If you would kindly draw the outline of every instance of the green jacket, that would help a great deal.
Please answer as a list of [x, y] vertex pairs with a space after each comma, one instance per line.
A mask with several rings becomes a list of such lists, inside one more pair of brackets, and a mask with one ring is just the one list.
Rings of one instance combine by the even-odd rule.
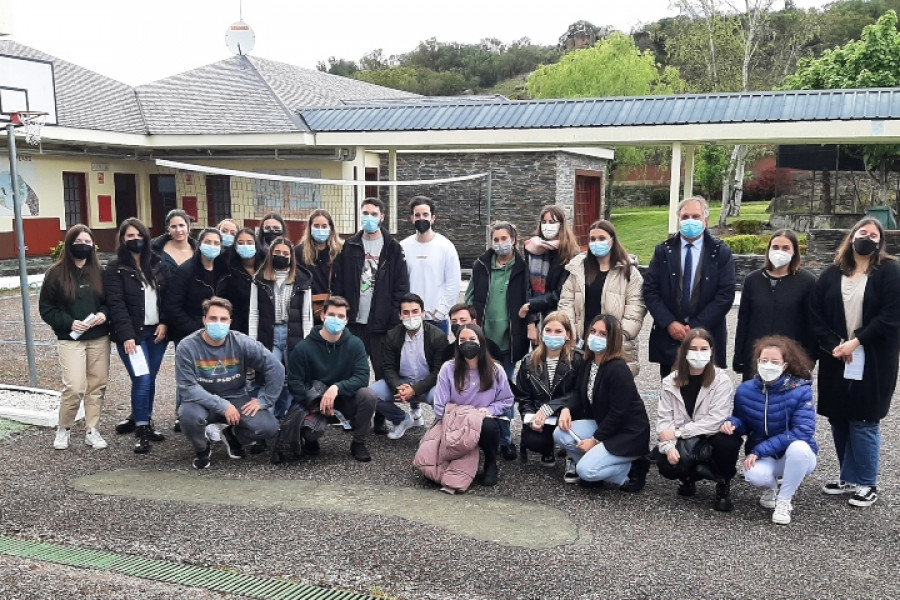
[[[47, 272], [40, 292], [39, 303], [39, 311], [42, 318], [53, 330], [59, 340], [71, 340], [72, 323], [76, 320], [82, 320], [92, 313], [102, 313], [108, 317], [108, 312], [102, 290], [95, 290], [90, 286], [90, 281], [82, 277], [82, 271], [78, 270], [77, 292], [73, 303], [65, 298], [62, 291], [62, 268], [53, 265]], [[86, 331], [79, 339], [84, 341], [100, 338], [109, 334], [107, 322]]]
[[294, 346], [290, 354], [288, 370], [288, 387], [296, 402], [304, 406], [308, 403], [307, 390], [316, 380], [328, 386], [337, 385], [339, 397], [352, 397], [360, 389], [369, 385], [370, 373], [368, 358], [362, 341], [345, 329], [336, 343], [327, 342], [321, 335], [322, 326], [317, 326], [306, 338]]

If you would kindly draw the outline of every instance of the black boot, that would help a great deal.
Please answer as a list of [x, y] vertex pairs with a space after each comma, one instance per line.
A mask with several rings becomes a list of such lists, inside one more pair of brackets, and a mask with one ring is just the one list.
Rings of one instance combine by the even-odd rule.
[[730, 480], [716, 483], [715, 498], [713, 506], [714, 510], [724, 512], [731, 512], [733, 509], [733, 504], [730, 495]]
[[374, 420], [373, 433], [376, 435], [385, 435], [390, 431], [386, 423], [386, 418], [379, 413], [375, 413]]
[[485, 462], [481, 483], [485, 486], [493, 486], [497, 484], [499, 478], [498, 475], [498, 468], [495, 460], [489, 462]]
[[683, 479], [680, 484], [678, 488], [677, 493], [679, 496], [688, 497], [694, 496], [696, 493], [696, 486], [694, 481], [689, 479]]
[[640, 457], [632, 461], [630, 470], [627, 482], [622, 485], [620, 489], [625, 492], [632, 493], [638, 493], [643, 489], [646, 483], [646, 479], [650, 466], [650, 462], [648, 458], [644, 457]]
[[115, 428], [116, 433], [120, 435], [127, 434], [135, 431], [136, 427], [136, 423], [133, 417], [133, 415], [129, 415], [126, 419], [117, 424]]
[[135, 434], [136, 440], [133, 453], [140, 454], [148, 453], [151, 449], [150, 440], [150, 427], [147, 425], [140, 425], [142, 426], [137, 426]]
[[149, 438], [151, 442], [160, 442], [165, 440], [165, 436], [158, 430], [153, 426], [152, 420], [150, 420], [148, 428], [149, 434]]

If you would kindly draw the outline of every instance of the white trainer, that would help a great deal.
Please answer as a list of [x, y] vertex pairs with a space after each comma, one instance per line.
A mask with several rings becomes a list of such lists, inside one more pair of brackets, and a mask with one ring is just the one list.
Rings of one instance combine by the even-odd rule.
[[96, 428], [91, 428], [93, 429], [88, 430], [85, 437], [85, 444], [95, 449], [103, 449], [107, 448], [108, 444], [102, 437], [99, 432]]
[[221, 431], [217, 424], [208, 424], [205, 429], [205, 433], [206, 437], [209, 441], [213, 443], [221, 442]]
[[413, 426], [418, 427], [424, 426], [425, 424], [421, 408], [411, 409], [410, 415], [413, 421]]
[[791, 517], [792, 505], [790, 500], [782, 499], [777, 499], [775, 505], [775, 509], [772, 516], [772, 523], [785, 525], [791, 523]]
[[408, 415], [406, 415], [401, 423], [395, 424], [392, 430], [387, 434], [387, 438], [393, 440], [399, 439], [405, 434], [406, 430], [413, 426], [414, 423], [412, 418]]
[[764, 491], [761, 496], [759, 500], [759, 504], [763, 507], [769, 509], [774, 509], [776, 506], [776, 500], [778, 489], [777, 487], [775, 488], [769, 488]]
[[53, 446], [57, 450], [64, 450], [69, 447], [70, 431], [69, 429], [58, 427], [56, 435]]

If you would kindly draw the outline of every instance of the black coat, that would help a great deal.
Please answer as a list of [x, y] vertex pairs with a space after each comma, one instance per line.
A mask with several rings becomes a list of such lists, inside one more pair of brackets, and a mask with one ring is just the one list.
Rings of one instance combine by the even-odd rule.
[[[399, 323], [400, 299], [409, 292], [409, 278], [403, 248], [386, 230], [382, 229], [383, 244], [375, 277], [371, 307], [366, 330], [374, 334], [383, 334]], [[341, 253], [336, 257], [333, 267], [333, 277], [332, 294], [343, 297], [349, 302], [348, 322], [352, 323], [356, 321], [359, 309], [360, 285], [365, 256], [365, 252], [362, 239], [362, 232], [358, 232], [344, 243]]]
[[514, 392], [516, 399], [519, 403], [519, 410], [522, 417], [528, 413], [536, 414], [543, 404], [548, 405], [555, 415], [563, 408], [573, 404], [576, 394], [577, 375], [582, 362], [580, 354], [575, 353], [571, 364], [560, 360], [555, 371], [553, 381], [549, 380], [548, 371], [544, 367], [538, 375], [532, 361], [532, 354], [527, 355], [520, 364], [516, 377]]
[[330, 257], [330, 251], [327, 246], [316, 254], [315, 260], [309, 265], [305, 264], [303, 256], [303, 246], [299, 243], [295, 249], [295, 257], [298, 265], [302, 266], [308, 270], [312, 278], [311, 290], [314, 295], [329, 293], [332, 287], [332, 282], [333, 270]]
[[726, 368], [726, 346], [727, 340], [726, 315], [733, 305], [735, 294], [735, 263], [730, 249], [706, 230], [703, 234], [702, 259], [696, 272], [697, 281], [692, 294], [690, 315], [682, 314], [681, 301], [682, 276], [681, 263], [681, 238], [678, 234], [657, 246], [644, 278], [643, 291], [645, 303], [654, 320], [649, 338], [649, 360], [664, 365], [674, 364], [680, 343], [669, 335], [667, 328], [672, 322], [689, 323], [691, 328], [701, 327], [709, 331], [715, 342], [715, 365]]
[[[164, 248], [166, 243], [171, 240], [171, 234], [165, 233], [151, 240], [151, 250], [160, 256], [168, 272], [169, 277], [173, 276], [180, 266], [176, 264], [164, 252]], [[198, 246], [197, 240], [188, 235], [187, 241], [190, 247], [196, 251]]]
[[193, 258], [184, 262], [170, 279], [163, 302], [163, 310], [166, 315], [170, 338], [177, 344], [182, 338], [204, 327], [202, 321], [203, 316], [202, 305], [203, 301], [212, 297], [223, 279], [230, 276], [224, 257], [220, 256], [213, 261], [212, 284], [208, 283], [201, 275], [205, 270], [202, 264], [201, 257], [198, 250]]
[[[239, 256], [236, 251], [229, 252], [228, 262], [229, 276], [219, 281], [216, 287], [216, 295], [231, 301], [233, 309], [231, 329], [247, 334], [249, 329], [248, 323], [250, 304], [250, 291], [253, 284], [253, 276], [246, 271]], [[258, 252], [255, 258], [255, 270], [259, 269], [264, 259], [262, 253]]]
[[[528, 276], [524, 258], [514, 249], [515, 257], [506, 293], [507, 312], [510, 324], [510, 351], [512, 362], [518, 362], [529, 351], [530, 343], [527, 337], [526, 321], [518, 316], [519, 309], [527, 302]], [[472, 302], [478, 323], [483, 327], [485, 316], [485, 311], [490, 291], [491, 269], [493, 262], [494, 253], [493, 249], [489, 249], [473, 263], [470, 285], [473, 289]]]
[[773, 290], [770, 279], [766, 276], [764, 268], [749, 274], [745, 279], [742, 289], [734, 347], [733, 367], [736, 372], [747, 374], [752, 368], [753, 346], [756, 340], [769, 335], [782, 335], [797, 341], [807, 352], [812, 359], [816, 358], [816, 343], [810, 327], [809, 316], [809, 297], [815, 285], [815, 276], [803, 269], [794, 274], [781, 278]]
[[585, 361], [578, 372], [577, 391], [569, 408], [573, 419], [594, 419], [598, 427], [592, 436], [599, 442], [603, 442], [607, 451], [614, 455], [622, 457], [636, 457], [646, 455], [649, 449], [650, 435], [649, 418], [626, 360], [620, 359], [613, 359], [600, 365], [596, 376], [593, 390], [588, 394], [587, 386], [589, 381], [592, 362]]
[[[862, 327], [854, 332], [847, 332], [841, 288], [841, 273], [837, 266], [829, 266], [821, 273], [811, 296], [811, 320], [818, 344], [818, 414], [839, 420], [880, 420], [888, 414], [898, 374], [898, 360], [900, 356], [900, 264], [893, 260], [887, 260], [877, 269], [869, 273], [863, 300]], [[857, 381], [843, 379], [844, 363], [830, 355], [841, 342], [854, 337], [860, 341], [865, 352], [864, 379]]]
[[[305, 268], [297, 267], [288, 309], [288, 325], [287, 354], [305, 337], [304, 330], [305, 325], [312, 329], [313, 323], [304, 323], [304, 302], [311, 302], [310, 294], [311, 276]], [[275, 310], [275, 296], [274, 281], [265, 279], [260, 271], [255, 277], [254, 283], [257, 287], [257, 307], [258, 311], [257, 340], [267, 348], [272, 351], [274, 344]]]
[[[569, 275], [569, 271], [561, 264], [558, 250], [554, 250], [547, 253], [552, 257], [545, 284], [545, 292], [541, 294], [535, 294], [531, 287], [530, 277], [526, 276], [528, 281], [527, 298], [529, 305], [529, 314], [527, 318], [528, 322], [540, 323], [546, 315], [557, 309], [562, 289]], [[530, 261], [530, 254], [526, 252], [526, 256]]]
[[[431, 390], [436, 384], [439, 371], [444, 362], [443, 357], [445, 352], [449, 345], [446, 334], [435, 325], [424, 321], [422, 326], [424, 330], [424, 355], [430, 372], [422, 379], [411, 384], [416, 395], [424, 394]], [[401, 379], [399, 371], [402, 351], [407, 333], [405, 326], [401, 324], [391, 329], [384, 338], [383, 347], [383, 371], [384, 379], [390, 390], [394, 390], [405, 382]]]
[[[109, 322], [112, 340], [118, 343], [123, 343], [129, 339], [139, 343], [139, 333], [144, 326], [145, 314], [145, 303], [144, 278], [135, 265], [131, 255], [127, 250], [120, 248], [117, 257], [108, 262], [103, 273], [103, 284], [109, 312]], [[167, 287], [168, 269], [161, 258], [151, 250], [151, 266], [156, 288], [159, 324], [167, 324], [163, 307], [163, 300]]]

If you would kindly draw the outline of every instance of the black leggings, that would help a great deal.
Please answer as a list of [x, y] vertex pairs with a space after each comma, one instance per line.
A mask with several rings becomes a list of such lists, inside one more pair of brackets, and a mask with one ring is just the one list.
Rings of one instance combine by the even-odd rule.
[[521, 432], [521, 444], [523, 450], [529, 450], [538, 453], [542, 456], [553, 456], [554, 444], [553, 433], [556, 426], [544, 425], [541, 431], [536, 431], [529, 425], [523, 425]]
[[[736, 473], [736, 464], [738, 455], [744, 439], [738, 435], [727, 435], [720, 432], [708, 437], [711, 450], [711, 460], [708, 465], [717, 479], [731, 480]], [[689, 479], [693, 480], [699, 478], [693, 468], [690, 473], [685, 471], [682, 461], [674, 465], [670, 464], [665, 455], [661, 455], [658, 464], [660, 475], [668, 479]]]
[[500, 437], [500, 427], [497, 419], [490, 417], [484, 417], [482, 424], [481, 432], [478, 444], [484, 454], [486, 464], [496, 461]]

